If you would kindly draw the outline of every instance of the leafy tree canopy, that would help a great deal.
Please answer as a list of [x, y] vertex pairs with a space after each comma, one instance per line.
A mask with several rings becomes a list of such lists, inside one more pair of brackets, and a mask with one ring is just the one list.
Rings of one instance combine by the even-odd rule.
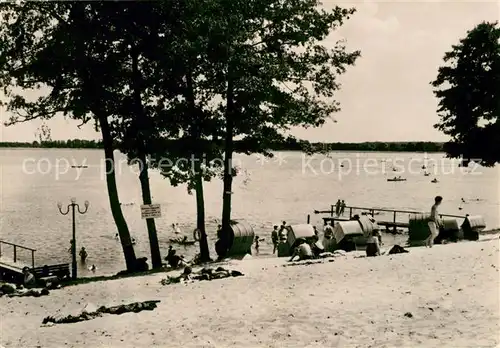
[[500, 161], [500, 125], [499, 121], [500, 111], [500, 29], [497, 22], [493, 23], [483, 22], [467, 33], [466, 37], [460, 40], [457, 45], [452, 46], [452, 50], [446, 53], [444, 57], [445, 65], [439, 68], [436, 80], [431, 83], [434, 88], [434, 94], [439, 100], [438, 114], [441, 120], [434, 126], [452, 139], [443, 147], [450, 157], [463, 157], [467, 159], [481, 160], [483, 165], [491, 166]]

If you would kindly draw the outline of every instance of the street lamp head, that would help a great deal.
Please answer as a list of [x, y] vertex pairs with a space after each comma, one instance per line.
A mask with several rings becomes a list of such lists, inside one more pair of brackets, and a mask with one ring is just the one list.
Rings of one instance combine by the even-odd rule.
[[59, 209], [62, 209], [62, 204], [63, 203], [59, 202], [58, 201], [57, 206]]
[[76, 203], [76, 198], [72, 197], [74, 198], [71, 198], [71, 203], [74, 204]]
[[90, 204], [88, 200], [87, 199], [84, 203], [84, 205], [87, 209], [88, 208]]

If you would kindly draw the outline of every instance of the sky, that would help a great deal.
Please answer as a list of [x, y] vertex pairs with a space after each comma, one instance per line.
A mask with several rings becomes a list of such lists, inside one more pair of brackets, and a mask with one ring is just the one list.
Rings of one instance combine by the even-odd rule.
[[[294, 129], [292, 134], [305, 140], [327, 142], [402, 141], [447, 141], [446, 137], [432, 127], [439, 121], [436, 111], [437, 103], [429, 83], [435, 78], [445, 52], [477, 24], [483, 21], [497, 21], [500, 17], [500, 3], [496, 1], [393, 1], [389, 2], [369, 1], [348, 2], [324, 0], [323, 5], [327, 9], [337, 5], [343, 7], [355, 7], [357, 11], [334, 36], [346, 38], [349, 50], [360, 50], [362, 57], [341, 77], [342, 87], [336, 98], [341, 104], [341, 111], [337, 113], [322, 128]], [[53, 139], [99, 139], [100, 135], [90, 126], [77, 128], [78, 123], [61, 117], [47, 122]], [[0, 141], [34, 141], [37, 128], [42, 124], [36, 121], [9, 127], [4, 127], [3, 122], [9, 118], [8, 113], [1, 109]], [[333, 45], [336, 39], [332, 37], [325, 41], [326, 46]]]

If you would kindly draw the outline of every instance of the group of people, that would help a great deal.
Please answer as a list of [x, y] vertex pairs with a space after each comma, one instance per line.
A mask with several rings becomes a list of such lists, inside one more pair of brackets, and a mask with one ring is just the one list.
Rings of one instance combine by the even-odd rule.
[[[88, 255], [87, 251], [86, 251], [85, 247], [82, 247], [79, 252], [80, 259], [82, 263], [86, 263], [86, 262]], [[70, 253], [71, 254], [73, 250], [73, 245], [74, 241], [72, 239], [70, 242], [70, 246], [68, 249], [68, 253]]]
[[[79, 252], [80, 260], [82, 264], [86, 264], [87, 259], [88, 257], [88, 253], [85, 247], [82, 247]], [[74, 240], [70, 240], [70, 246], [68, 249], [68, 253], [72, 253]], [[94, 263], [87, 269], [93, 272], [94, 272], [98, 269], [97, 268]]]
[[282, 226], [274, 225], [271, 237], [273, 245], [273, 254], [275, 254], [278, 249], [278, 246], [280, 242], [282, 242], [286, 241], [287, 237], [286, 232], [287, 222], [283, 221], [281, 225]]
[[[314, 231], [316, 238], [312, 244], [302, 239], [297, 240], [292, 256], [290, 261], [297, 257], [301, 260], [314, 258], [320, 253], [324, 251], [319, 240], [319, 233], [314, 225]], [[442, 223], [439, 216], [438, 209], [443, 199], [441, 196], [436, 196], [431, 211], [428, 224], [430, 232], [429, 236], [425, 241], [426, 247], [432, 247], [434, 243], [434, 239], [438, 236]], [[380, 255], [380, 247], [382, 243], [381, 235], [379, 230], [373, 230], [366, 239], [366, 255], [370, 257]], [[273, 245], [273, 255], [277, 252], [279, 244], [287, 241], [287, 222], [284, 220], [280, 226], [274, 225], [271, 237]], [[185, 262], [182, 256], [177, 255], [176, 250], [169, 246], [167, 257], [165, 259], [171, 267], [176, 268], [180, 265], [184, 264]], [[334, 230], [331, 222], [327, 222], [324, 227], [323, 232], [325, 240], [334, 238]], [[339, 199], [336, 204], [336, 215], [339, 216], [343, 215], [346, 206], [345, 201]], [[87, 250], [83, 246], [79, 253], [82, 263], [85, 263], [88, 256]], [[260, 240], [259, 236], [255, 236], [254, 242], [256, 252], [258, 253]], [[176, 234], [182, 233], [181, 232], [178, 224], [171, 224]], [[217, 230], [218, 238], [222, 238], [222, 227], [220, 224]], [[93, 271], [97, 268], [92, 265]], [[71, 246], [69, 251], [73, 250]]]
[[344, 213], [346, 206], [346, 204], [344, 200], [341, 200], [339, 198], [335, 205], [336, 211], [335, 209], [336, 216], [342, 216]]

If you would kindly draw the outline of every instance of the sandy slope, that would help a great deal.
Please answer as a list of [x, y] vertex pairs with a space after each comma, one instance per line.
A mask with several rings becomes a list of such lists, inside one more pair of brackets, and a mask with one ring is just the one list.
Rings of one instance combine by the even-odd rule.
[[[351, 255], [320, 264], [283, 267], [284, 259], [255, 259], [232, 263], [231, 268], [244, 272], [246, 277], [163, 286], [158, 283], [163, 274], [83, 285], [52, 292], [49, 296], [40, 298], [0, 298], [0, 343], [7, 347], [230, 347], [492, 347], [499, 345], [499, 242], [496, 236], [494, 240], [439, 246], [432, 249], [414, 248], [407, 254], [365, 259]], [[157, 310], [135, 314], [111, 315], [80, 323], [41, 327], [42, 318], [61, 310], [64, 315], [80, 311], [86, 304], [109, 305], [156, 299], [162, 300]], [[409, 311], [414, 317], [405, 317]]]

